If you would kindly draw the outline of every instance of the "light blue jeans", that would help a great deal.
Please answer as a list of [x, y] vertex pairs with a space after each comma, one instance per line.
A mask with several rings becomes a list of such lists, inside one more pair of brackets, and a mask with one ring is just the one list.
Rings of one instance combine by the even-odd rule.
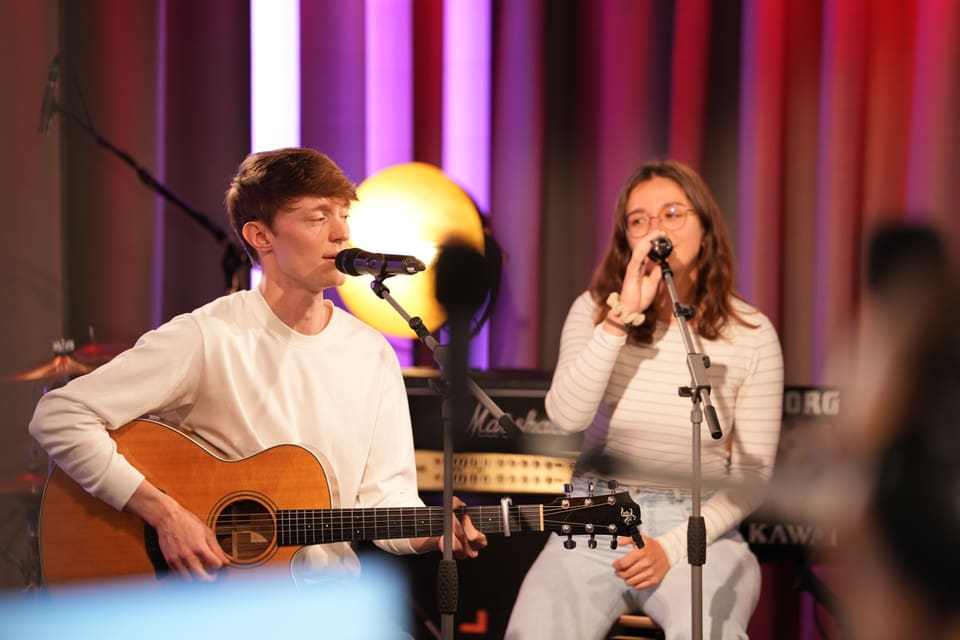
[[[504, 640], [579, 640], [602, 639], [621, 614], [641, 609], [664, 629], [667, 640], [685, 640], [692, 637], [691, 565], [685, 559], [672, 566], [659, 586], [639, 591], [628, 586], [614, 574], [612, 563], [634, 547], [628, 544], [611, 551], [608, 536], [598, 537], [597, 549], [587, 548], [587, 538], [574, 538], [578, 543], [574, 550], [563, 548], [565, 537], [552, 535], [529, 570], [522, 584], [508, 624]], [[708, 546], [702, 573], [703, 604], [703, 640], [739, 640], [747, 638], [747, 625], [758, 601], [761, 581], [759, 563], [738, 531], [734, 528]], [[661, 535], [680, 523], [685, 527], [693, 508], [689, 491], [634, 489], [620, 485], [618, 491], [628, 490], [639, 507], [642, 521], [641, 532], [650, 538]], [[586, 489], [586, 480], [579, 478], [573, 483], [579, 493]]]

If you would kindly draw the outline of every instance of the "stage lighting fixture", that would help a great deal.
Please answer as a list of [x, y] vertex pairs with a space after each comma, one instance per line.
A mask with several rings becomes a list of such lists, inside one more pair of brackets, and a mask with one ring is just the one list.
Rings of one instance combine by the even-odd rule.
[[[358, 200], [351, 208], [350, 220], [351, 236], [350, 245], [372, 253], [412, 255], [424, 262], [426, 270], [416, 274], [391, 277], [384, 282], [392, 297], [411, 317], [419, 317], [431, 333], [443, 325], [446, 319], [445, 311], [436, 299], [434, 266], [439, 249], [443, 244], [455, 242], [484, 253], [485, 241], [482, 220], [475, 204], [465, 191], [435, 166], [419, 161], [390, 166], [369, 177], [358, 186]], [[338, 288], [339, 295], [350, 312], [383, 333], [395, 337], [417, 337], [402, 316], [386, 301], [377, 296], [370, 288], [373, 276], [346, 277], [346, 282]]]

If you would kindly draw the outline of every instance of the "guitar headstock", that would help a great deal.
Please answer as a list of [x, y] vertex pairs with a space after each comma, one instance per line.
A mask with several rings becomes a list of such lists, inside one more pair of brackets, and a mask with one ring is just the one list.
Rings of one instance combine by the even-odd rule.
[[567, 497], [559, 498], [544, 506], [544, 529], [549, 530], [568, 537], [567, 548], [574, 548], [571, 536], [586, 535], [592, 536], [588, 544], [592, 548], [596, 546], [595, 535], [609, 535], [613, 537], [611, 546], [616, 547], [616, 537], [623, 536], [632, 537], [638, 546], [642, 546], [639, 530], [641, 519], [640, 509], [627, 492], [605, 494], [576, 497]]

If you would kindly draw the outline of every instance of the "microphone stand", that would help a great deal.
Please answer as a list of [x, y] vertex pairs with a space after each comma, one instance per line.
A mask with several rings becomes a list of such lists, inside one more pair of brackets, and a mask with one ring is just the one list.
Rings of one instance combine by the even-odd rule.
[[161, 183], [150, 173], [136, 162], [130, 154], [118, 148], [97, 131], [89, 121], [82, 119], [50, 95], [52, 111], [66, 115], [91, 135], [99, 145], [109, 150], [132, 168], [143, 183], [172, 203], [214, 236], [217, 242], [225, 249], [221, 262], [226, 288], [231, 291], [250, 288], [250, 260], [246, 253], [230, 240], [228, 234], [208, 217], [190, 206]]
[[437, 600], [441, 618], [441, 638], [452, 640], [454, 636], [453, 617], [457, 610], [458, 592], [458, 578], [456, 562], [452, 559], [453, 437], [452, 422], [462, 427], [467, 421], [465, 398], [467, 390], [497, 418], [498, 423], [508, 435], [515, 436], [522, 434], [519, 428], [467, 374], [468, 337], [467, 326], [469, 317], [462, 313], [449, 313], [451, 325], [451, 347], [448, 356], [446, 347], [440, 345], [419, 317], [411, 317], [392, 296], [382, 281], [393, 274], [380, 273], [371, 283], [371, 288], [378, 297], [385, 300], [401, 315], [423, 344], [430, 349], [434, 359], [441, 368], [441, 415], [443, 446], [443, 510], [444, 516], [442, 560], [438, 569]]
[[716, 410], [710, 402], [710, 385], [706, 370], [709, 366], [709, 357], [695, 351], [687, 321], [695, 315], [695, 307], [680, 303], [674, 283], [672, 270], [666, 260], [666, 255], [656, 254], [652, 250], [651, 255], [660, 262], [661, 270], [673, 304], [673, 309], [687, 353], [687, 363], [691, 376], [691, 385], [678, 388], [680, 397], [691, 397], [692, 451], [692, 514], [688, 521], [687, 541], [688, 549], [688, 561], [691, 567], [692, 640], [701, 640], [703, 636], [702, 567], [706, 560], [706, 538], [705, 523], [701, 513], [701, 459], [700, 433], [703, 413], [706, 415], [708, 427], [713, 438], [718, 439], [722, 437]]

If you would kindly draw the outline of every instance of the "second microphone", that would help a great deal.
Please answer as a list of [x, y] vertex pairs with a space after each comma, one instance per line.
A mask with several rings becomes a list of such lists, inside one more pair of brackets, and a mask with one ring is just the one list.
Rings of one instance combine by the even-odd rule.
[[367, 252], [357, 248], [351, 248], [340, 251], [335, 258], [335, 267], [344, 274], [356, 276], [363, 275], [385, 276], [398, 275], [411, 275], [425, 270], [426, 266], [423, 262], [414, 256], [377, 253]]

